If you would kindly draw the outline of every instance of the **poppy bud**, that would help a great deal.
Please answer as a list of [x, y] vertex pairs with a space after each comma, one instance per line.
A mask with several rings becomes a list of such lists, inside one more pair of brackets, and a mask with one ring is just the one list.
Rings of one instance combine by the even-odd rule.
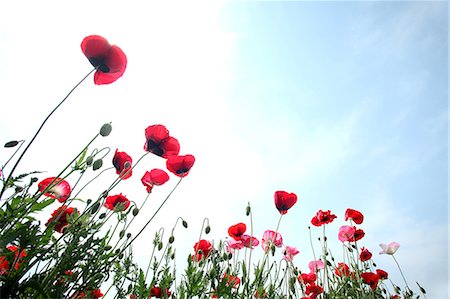
[[87, 205], [89, 205], [92, 201], [92, 199], [88, 199], [87, 201]]
[[124, 255], [123, 253], [120, 253], [118, 256], [119, 259], [122, 259]]
[[139, 209], [138, 208], [134, 208], [132, 212], [133, 216], [137, 216], [139, 212]]
[[171, 245], [174, 241], [174, 236], [172, 236], [174, 235], [170, 236], [169, 241], [169, 242]]
[[86, 159], [86, 163], [88, 167], [89, 166], [93, 163], [93, 157], [92, 156], [88, 156]]
[[102, 219], [106, 217], [106, 213], [103, 213], [99, 215], [99, 219]]
[[[99, 209], [100, 205], [100, 202], [97, 202], [93, 204], [90, 210], [91, 215], [92, 214], [95, 214]], [[105, 215], [103, 214], [101, 215], [100, 216], [100, 217], [103, 215]], [[99, 218], [101, 219], [103, 218], [101, 218]]]
[[246, 216], [249, 216], [251, 211], [251, 208], [249, 204], [246, 208]]
[[103, 162], [102, 159], [98, 159], [94, 161], [93, 164], [93, 169], [94, 171], [102, 167]]
[[38, 181], [38, 178], [34, 177], [31, 178], [31, 183], [34, 183]]
[[11, 141], [4, 144], [5, 149], [6, 148], [8, 148], [15, 147], [19, 142], [17, 141]]
[[184, 219], [182, 222], [183, 227], [188, 228], [188, 224]]
[[208, 225], [205, 229], [205, 233], [208, 234], [209, 234], [209, 233], [211, 230], [210, 226]]
[[131, 238], [132, 234], [131, 236], [131, 233], [127, 233], [127, 238]]
[[105, 248], [106, 251], [110, 250], [111, 248], [112, 250], [112, 246], [110, 245], [106, 245]]
[[159, 252], [161, 249], [162, 251], [163, 245], [163, 243], [161, 242], [159, 242], [158, 247]]
[[112, 126], [109, 124], [105, 124], [101, 127], [100, 131], [100, 135], [104, 137], [108, 136], [111, 132], [112, 130]]
[[173, 260], [175, 259], [175, 253], [173, 253], [170, 258]]
[[123, 229], [121, 232], [120, 230], [119, 237], [119, 238], [123, 238], [125, 234], [125, 232]]

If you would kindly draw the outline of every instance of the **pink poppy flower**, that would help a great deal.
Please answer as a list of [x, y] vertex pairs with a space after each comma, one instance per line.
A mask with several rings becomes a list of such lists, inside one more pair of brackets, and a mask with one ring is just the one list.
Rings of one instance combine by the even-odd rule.
[[232, 253], [236, 250], [240, 250], [240, 249], [244, 248], [244, 246], [243, 242], [239, 240], [240, 241], [233, 239], [228, 239], [225, 244], [226, 250], [228, 253]]
[[324, 265], [323, 261], [319, 259], [320, 260], [315, 260], [311, 261], [308, 265], [311, 272], [311, 273], [315, 273], [317, 271], [321, 269], [324, 269]]
[[241, 241], [244, 247], [250, 248], [251, 249], [254, 247], [259, 245], [259, 240], [256, 238], [246, 234], [245, 234], [241, 236]]
[[146, 188], [147, 192], [151, 193], [153, 186], [158, 186], [162, 185], [168, 181], [169, 180], [169, 176], [164, 170], [158, 169], [152, 169], [150, 172], [146, 171], [144, 175], [141, 179], [141, 181]]
[[355, 227], [344, 225], [346, 226], [341, 226], [339, 229], [338, 235], [338, 239], [342, 242], [349, 242], [353, 241], [354, 236], [356, 229]]
[[84, 38], [81, 44], [82, 51], [92, 65], [97, 68], [97, 69], [94, 75], [94, 83], [98, 85], [113, 83], [122, 76], [125, 71], [127, 64], [127, 60], [126, 56], [118, 46], [112, 45], [103, 37], [96, 35], [92, 35]]
[[62, 203], [66, 201], [69, 197], [71, 192], [71, 188], [67, 181], [64, 180], [60, 178], [50, 177], [41, 181], [38, 185], [38, 189], [41, 193], [45, 191], [44, 195], [58, 200], [58, 201]]
[[379, 245], [382, 249], [383, 250], [378, 253], [380, 254], [385, 254], [392, 255], [397, 251], [400, 246], [400, 244], [396, 242], [392, 242], [388, 244], [387, 245], [383, 243]]
[[281, 247], [282, 245], [283, 240], [281, 234], [275, 232], [271, 230], [266, 230], [263, 235], [261, 242], [263, 242], [261, 244], [264, 251], [267, 252], [272, 246], [273, 245], [277, 247]]
[[297, 248], [290, 246], [286, 246], [286, 247], [283, 253], [283, 259], [289, 262], [293, 262], [292, 261], [295, 255], [299, 253], [299, 250]]

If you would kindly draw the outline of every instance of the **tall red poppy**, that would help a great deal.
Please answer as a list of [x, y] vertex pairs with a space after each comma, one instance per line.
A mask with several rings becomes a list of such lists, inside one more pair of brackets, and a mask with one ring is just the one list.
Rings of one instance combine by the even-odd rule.
[[161, 298], [165, 297], [164, 296], [166, 294], [168, 298], [171, 294], [171, 293], [168, 289], [164, 290], [159, 287], [152, 287], [150, 291], [150, 297]]
[[128, 154], [124, 152], [119, 152], [117, 148], [116, 151], [112, 161], [114, 168], [115, 166], [116, 172], [119, 176], [120, 174], [120, 178], [124, 180], [129, 178], [132, 174], [132, 169], [131, 167], [132, 163], [132, 159]]
[[388, 273], [385, 271], [381, 269], [376, 269], [376, 274], [377, 274], [379, 279], [382, 280], [387, 279], [388, 277]]
[[277, 208], [282, 215], [286, 214], [289, 209], [297, 202], [297, 195], [294, 193], [289, 193], [285, 191], [276, 191], [274, 195], [274, 200], [276, 208]]
[[177, 156], [181, 148], [177, 139], [169, 135], [169, 132], [164, 125], [156, 124], [158, 125], [153, 125], [146, 128], [145, 131], [146, 142], [144, 146], [144, 150], [164, 158], [168, 158], [170, 156]]
[[71, 192], [71, 188], [68, 182], [60, 178], [50, 177], [45, 179], [38, 183], [38, 190], [41, 192], [45, 192], [44, 195], [58, 200], [61, 203], [66, 201], [69, 197]]
[[377, 287], [379, 279], [378, 275], [372, 272], [366, 272], [361, 274], [361, 278], [362, 278], [364, 283], [368, 284], [372, 290], [375, 290]]
[[364, 217], [362, 213], [356, 210], [348, 208], [345, 213], [345, 221], [346, 221], [350, 219], [357, 224], [362, 224]]
[[108, 196], [105, 201], [104, 206], [109, 209], [115, 211], [122, 211], [126, 210], [129, 206], [130, 202], [124, 195], [120, 194], [116, 195]]
[[246, 229], [246, 225], [243, 223], [239, 223], [229, 227], [228, 232], [229, 236], [238, 241], [241, 240], [242, 235], [245, 233]]
[[206, 259], [214, 248], [213, 247], [211, 243], [208, 241], [203, 239], [196, 243], [195, 242], [194, 249], [195, 253], [192, 257], [193, 260], [195, 261], [199, 261], [203, 259]]
[[54, 230], [60, 233], [62, 233], [65, 228], [69, 226], [69, 223], [67, 217], [73, 214], [79, 215], [79, 212], [75, 209], [71, 207], [67, 207], [65, 204], [54, 211], [51, 215], [52, 217], [47, 221], [46, 226], [47, 226], [52, 223], [56, 223], [52, 230]]
[[313, 218], [312, 217], [311, 223], [315, 226], [319, 226], [330, 223], [336, 218], [337, 218], [337, 216], [333, 214], [331, 214], [330, 210], [325, 211], [319, 210]]
[[371, 259], [372, 258], [372, 254], [369, 250], [364, 247], [361, 248], [360, 256], [360, 260], [363, 261], [367, 261]]
[[183, 177], [187, 176], [189, 172], [194, 164], [196, 158], [192, 155], [185, 155], [183, 156], [172, 156], [167, 159], [166, 164], [168, 170], [176, 175], [176, 176]]
[[92, 65], [97, 68], [97, 69], [94, 75], [94, 83], [98, 85], [113, 83], [124, 74], [127, 64], [127, 60], [126, 56], [118, 46], [109, 44], [109, 43], [105, 38], [98, 35], [91, 35], [84, 38], [81, 44], [82, 51]]
[[157, 186], [162, 185], [168, 181], [169, 180], [169, 176], [164, 170], [158, 169], [152, 169], [151, 172], [147, 171], [141, 179], [141, 181], [146, 188], [147, 192], [151, 193], [153, 186]]

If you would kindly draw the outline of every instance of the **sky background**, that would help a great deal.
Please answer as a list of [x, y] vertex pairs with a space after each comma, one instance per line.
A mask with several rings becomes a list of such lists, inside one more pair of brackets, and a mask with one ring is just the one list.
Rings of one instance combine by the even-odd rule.
[[[256, 1], [127, 3], [108, 1], [62, 3], [55, 1], [20, 1], [0, 3], [0, 96], [2, 107], [0, 122], [0, 143], [15, 139], [29, 140], [46, 115], [92, 67], [79, 49], [82, 38], [97, 33], [123, 49], [129, 61], [124, 77], [109, 85], [95, 86], [91, 77], [79, 87], [49, 121], [24, 159], [18, 171], [43, 170], [42, 178], [55, 175], [96, 133], [103, 123], [111, 121], [114, 129], [110, 137], [98, 141], [97, 147], [109, 146], [112, 151], [105, 161], [106, 166], [116, 148], [131, 155], [136, 162], [143, 153], [144, 131], [148, 125], [164, 124], [181, 143], [181, 154], [195, 154], [197, 164], [134, 248], [137, 258], [145, 260], [151, 250], [150, 239], [161, 226], [169, 232], [179, 215], [189, 222], [189, 230], [175, 229], [177, 255], [183, 261], [198, 238], [203, 219], [208, 216], [212, 231], [207, 237], [216, 241], [226, 238], [228, 227], [238, 222], [250, 224], [244, 209], [249, 201], [253, 211], [255, 236], [260, 239], [265, 229], [275, 229], [279, 215], [273, 204], [273, 194], [277, 189], [297, 193], [299, 200], [283, 219], [280, 228], [286, 245], [296, 246], [301, 252], [294, 260], [304, 272], [312, 257], [307, 228], [318, 209], [330, 210], [339, 217], [326, 228], [333, 252], [341, 252], [336, 232], [343, 223], [346, 208], [358, 209], [367, 217], [361, 226], [367, 234], [360, 244], [372, 251], [377, 265], [388, 272], [393, 281], [404, 286], [398, 271], [390, 256], [378, 255], [379, 243], [399, 242], [401, 246], [396, 256], [411, 287], [417, 281], [426, 288], [430, 298], [447, 298], [448, 292], [448, 8], [447, 2], [405, 2], [401, 1], [349, 2]], [[165, 168], [164, 159], [149, 155], [133, 170], [133, 176], [115, 189], [140, 204], [147, 195], [139, 180], [145, 171], [156, 167]], [[154, 190], [136, 228], [152, 213], [178, 180], [172, 175], [169, 183]], [[80, 197], [94, 197], [104, 189], [102, 181], [93, 188], [88, 188]], [[4, 164], [12, 150], [1, 149], [0, 160]], [[115, 172], [111, 171], [102, 178], [106, 184], [115, 178]], [[313, 234], [319, 236], [322, 229], [313, 229]]]

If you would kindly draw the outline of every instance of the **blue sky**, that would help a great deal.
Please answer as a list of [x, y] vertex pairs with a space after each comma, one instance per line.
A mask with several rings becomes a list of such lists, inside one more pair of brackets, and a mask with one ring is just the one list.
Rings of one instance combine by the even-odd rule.
[[[179, 236], [181, 251], [189, 252], [196, 239], [204, 217], [209, 217], [213, 231], [210, 238], [225, 238], [228, 226], [247, 219], [243, 212], [248, 201], [255, 214], [255, 234], [260, 237], [265, 229], [274, 229], [279, 216], [273, 206], [273, 191], [284, 190], [298, 194], [300, 202], [282, 219], [281, 230], [287, 244], [299, 247], [298, 265], [305, 268], [311, 257], [306, 227], [317, 209], [331, 209], [339, 218], [328, 227], [330, 239], [343, 223], [343, 213], [348, 206], [362, 211], [367, 218], [362, 226], [367, 234], [362, 243], [371, 250], [378, 265], [392, 274], [393, 280], [402, 283], [392, 260], [378, 254], [378, 244], [396, 241], [401, 244], [397, 257], [411, 285], [417, 280], [427, 289], [431, 298], [446, 298], [448, 283], [448, 41], [448, 2], [288, 2], [245, 1], [148, 4], [137, 2], [124, 7], [87, 2], [80, 6], [51, 1], [39, 4], [29, 1], [25, 10], [17, 4], [0, 4], [0, 96], [4, 104], [0, 127], [2, 140], [27, 139], [53, 106], [91, 68], [78, 47], [84, 35], [99, 34], [121, 47], [128, 56], [129, 63], [125, 76], [109, 86], [95, 86], [88, 79], [52, 119], [30, 152], [23, 169], [42, 169], [52, 173], [77, 152], [105, 121], [113, 121], [113, 135], [100, 143], [128, 152], [136, 162], [142, 153], [144, 128], [162, 122], [181, 143], [183, 153], [193, 153], [197, 159], [195, 167], [150, 230], [172, 226], [178, 216], [189, 219], [190, 232]], [[161, 160], [152, 158], [136, 169], [134, 178], [124, 182], [121, 191], [138, 201], [145, 197], [145, 190], [135, 187], [146, 168], [164, 167]], [[156, 202], [171, 189], [169, 184], [154, 192]], [[96, 18], [86, 11], [86, 5], [108, 17]], [[0, 157], [3, 162], [9, 153], [2, 149]], [[28, 121], [16, 121], [19, 114]]]

